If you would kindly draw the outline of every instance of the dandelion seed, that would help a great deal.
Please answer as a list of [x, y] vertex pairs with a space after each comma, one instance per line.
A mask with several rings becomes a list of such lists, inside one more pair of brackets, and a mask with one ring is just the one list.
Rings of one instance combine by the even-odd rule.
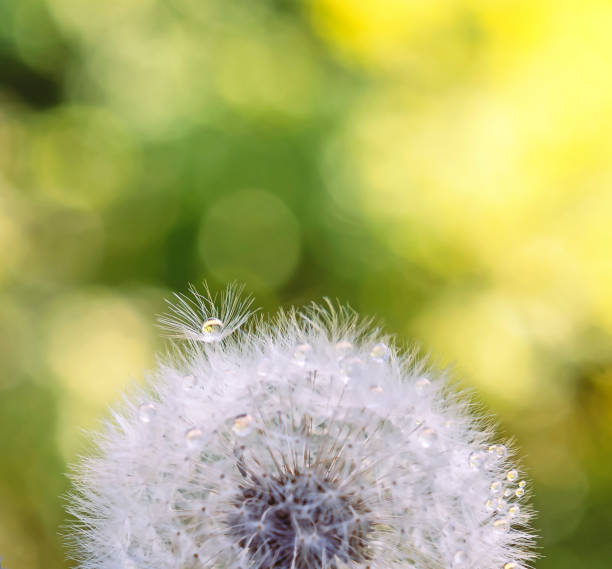
[[190, 296], [175, 293], [175, 303], [169, 301], [170, 313], [159, 318], [161, 328], [166, 331], [169, 337], [207, 343], [220, 341], [234, 332], [244, 324], [254, 312], [250, 310], [253, 301], [252, 297], [241, 298], [243, 286], [231, 285], [220, 295], [212, 295], [206, 286], [204, 294], [199, 293], [196, 288], [190, 285], [189, 290]]
[[78, 520], [72, 539], [82, 569], [191, 569], [223, 567], [227, 569], [394, 569], [467, 568], [477, 562], [480, 569], [510, 569], [532, 559], [529, 508], [519, 508], [524, 481], [512, 488], [519, 476], [507, 447], [495, 443], [462, 401], [450, 395], [447, 383], [374, 332], [351, 311], [331, 304], [284, 312], [270, 323], [247, 324], [251, 301], [241, 299], [235, 286], [219, 297], [193, 292], [191, 297], [181, 296], [160, 321], [172, 335], [185, 340], [158, 369], [146, 389], [134, 395], [106, 426], [98, 451], [76, 468], [71, 510]]

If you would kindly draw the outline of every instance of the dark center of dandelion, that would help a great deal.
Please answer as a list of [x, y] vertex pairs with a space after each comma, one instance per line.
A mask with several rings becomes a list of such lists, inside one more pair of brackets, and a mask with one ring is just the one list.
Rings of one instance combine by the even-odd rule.
[[247, 549], [255, 567], [262, 569], [335, 569], [338, 562], [361, 561], [368, 559], [370, 555], [367, 538], [372, 526], [368, 516], [368, 509], [358, 496], [342, 493], [335, 485], [309, 472], [252, 480], [241, 489], [234, 502], [236, 509], [228, 518], [229, 534], [236, 538], [240, 547]]

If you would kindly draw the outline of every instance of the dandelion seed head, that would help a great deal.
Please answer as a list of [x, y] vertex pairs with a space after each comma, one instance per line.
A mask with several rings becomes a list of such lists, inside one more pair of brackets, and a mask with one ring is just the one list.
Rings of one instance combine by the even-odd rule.
[[97, 436], [98, 451], [75, 468], [71, 510], [78, 520], [72, 534], [80, 569], [182, 569], [215, 568], [234, 569], [447, 568], [496, 569], [522, 567], [532, 559], [531, 512], [511, 449], [492, 440], [492, 430], [471, 414], [470, 401], [451, 395], [444, 380], [348, 309], [330, 304], [282, 312], [268, 324], [260, 318], [247, 323], [251, 304], [233, 287], [218, 297], [192, 291], [192, 297], [179, 296], [161, 322], [167, 332], [183, 340], [174, 354], [162, 361], [145, 386], [130, 394]]

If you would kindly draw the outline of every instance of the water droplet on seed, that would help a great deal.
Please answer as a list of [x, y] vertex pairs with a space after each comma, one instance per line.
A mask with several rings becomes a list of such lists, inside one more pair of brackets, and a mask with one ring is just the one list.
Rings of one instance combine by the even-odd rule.
[[508, 514], [512, 517], [516, 517], [520, 512], [520, 508], [517, 504], [513, 504], [508, 510]]
[[505, 445], [500, 444], [490, 445], [488, 449], [489, 454], [496, 458], [501, 459], [505, 458], [507, 455], [507, 449]]
[[421, 430], [418, 436], [419, 441], [422, 447], [427, 448], [431, 447], [436, 441], [438, 437], [436, 431], [430, 428], [426, 428]]
[[485, 501], [485, 508], [490, 511], [492, 511], [496, 510], [496, 500], [490, 499], [490, 498]]
[[520, 498], [521, 497], [525, 494], [525, 490], [524, 489], [519, 487], [515, 491], [515, 495]]
[[507, 497], [511, 496], [512, 492], [510, 489], [505, 489], [503, 494], [506, 498]]
[[520, 569], [518, 564], [517, 564], [513, 562], [508, 562], [504, 564], [503, 569]]
[[308, 359], [311, 352], [312, 352], [312, 348], [309, 344], [305, 343], [306, 344], [300, 344], [295, 348], [293, 356], [295, 361], [299, 366], [303, 367]]
[[348, 341], [341, 341], [336, 343], [335, 348], [337, 355], [338, 359], [340, 359], [353, 350], [353, 344]]
[[152, 419], [155, 414], [156, 410], [154, 403], [144, 403], [139, 406], [138, 411], [138, 416], [140, 421], [144, 423], [149, 423]]
[[427, 388], [430, 384], [431, 383], [427, 378], [423, 377], [420, 377], [415, 383], [415, 389], [418, 393], [422, 394]]
[[240, 414], [234, 418], [232, 430], [236, 435], [241, 436], [246, 436], [252, 431], [253, 427], [253, 419], [250, 415], [246, 414]]
[[468, 559], [467, 555], [464, 551], [460, 550], [454, 554], [452, 561], [452, 567], [455, 568], [465, 567], [467, 564]]
[[193, 448], [197, 447], [201, 441], [203, 436], [202, 430], [196, 427], [194, 427], [187, 430], [185, 434], [185, 437], [188, 447]]
[[469, 466], [474, 470], [480, 470], [484, 467], [486, 460], [486, 454], [481, 451], [473, 451], [469, 456]]
[[518, 483], [518, 486], [521, 488], [525, 488], [526, 484], [526, 481], [522, 480]]
[[493, 521], [493, 527], [497, 530], [506, 532], [510, 530], [509, 529], [510, 525], [508, 520], [504, 518], [500, 518]]
[[223, 334], [224, 326], [223, 322], [217, 318], [208, 318], [203, 322], [202, 327], [202, 335], [201, 339], [207, 343], [214, 342], [220, 340]]
[[370, 353], [371, 358], [378, 363], [384, 363], [388, 358], [390, 354], [390, 351], [387, 345], [381, 342], [374, 345]]
[[516, 480], [518, 478], [518, 474], [517, 470], [513, 469], [514, 470], [510, 470], [506, 475], [506, 479], [511, 482]]
[[502, 492], [503, 488], [502, 482], [500, 481], [493, 481], [490, 486], [490, 490], [492, 494], [498, 494]]
[[124, 560], [122, 569], [139, 569], [139, 565], [134, 561], [128, 557], [127, 556]]
[[265, 356], [259, 363], [257, 367], [257, 374], [261, 377], [267, 377], [272, 372], [273, 366], [271, 359]]
[[196, 384], [196, 379], [194, 375], [189, 374], [189, 375], [184, 376], [182, 382], [183, 389], [188, 390], [190, 390], [194, 388]]
[[341, 370], [344, 377], [345, 381], [354, 378], [360, 374], [363, 370], [364, 361], [357, 357], [350, 357], [342, 360], [341, 365]]

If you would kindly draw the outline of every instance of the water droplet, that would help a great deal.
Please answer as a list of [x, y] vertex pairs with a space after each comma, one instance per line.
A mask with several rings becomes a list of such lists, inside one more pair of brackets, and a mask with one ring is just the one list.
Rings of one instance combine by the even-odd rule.
[[506, 532], [509, 531], [510, 526], [509, 521], [505, 518], [500, 518], [493, 521], [493, 527], [497, 530]]
[[236, 435], [241, 436], [245, 436], [249, 434], [252, 430], [254, 426], [253, 423], [254, 423], [253, 419], [250, 415], [246, 414], [240, 414], [234, 418], [232, 430]]
[[390, 354], [390, 350], [387, 345], [381, 342], [376, 344], [372, 349], [370, 353], [371, 358], [378, 363], [384, 363], [388, 358]]
[[518, 486], [521, 488], [525, 488], [526, 484], [526, 481], [522, 480], [518, 483]]
[[346, 341], [341, 341], [335, 344], [335, 348], [338, 359], [344, 358], [347, 354], [353, 350], [353, 343]]
[[499, 444], [489, 446], [488, 451], [491, 456], [501, 460], [507, 456], [507, 449], [505, 445]]
[[474, 470], [481, 470], [485, 465], [486, 460], [487, 456], [484, 452], [480, 451], [473, 451], [469, 456], [469, 466]]
[[186, 441], [189, 448], [194, 448], [198, 446], [202, 439], [203, 435], [202, 430], [196, 427], [192, 427], [186, 431], [185, 436]]
[[512, 517], [516, 517], [520, 512], [520, 507], [516, 504], [512, 504], [508, 510], [508, 514]]
[[511, 496], [512, 492], [510, 489], [505, 489], [503, 494], [506, 498], [507, 497]]
[[524, 488], [520, 488], [520, 487], [515, 490], [515, 495], [520, 498], [521, 497], [525, 494], [525, 492]]
[[513, 469], [514, 470], [510, 470], [506, 475], [506, 479], [511, 482], [516, 480], [518, 478], [518, 474], [517, 470]]
[[379, 385], [374, 385], [370, 387], [370, 391], [374, 393], [381, 393], [384, 391], [382, 387]]
[[464, 567], [467, 565], [468, 557], [465, 551], [459, 550], [454, 555], [452, 561], [452, 567], [455, 568]]
[[345, 358], [341, 363], [341, 368], [342, 374], [346, 380], [357, 377], [363, 370], [364, 361], [357, 357], [351, 357], [349, 358]]
[[415, 383], [415, 389], [418, 393], [422, 394], [427, 388], [430, 384], [431, 383], [427, 378], [423, 377], [420, 377]]
[[520, 569], [519, 565], [516, 563], [512, 562], [508, 562], [504, 564], [503, 569]]
[[126, 556], [123, 562], [123, 568], [121, 569], [139, 569], [139, 565], [133, 560], [127, 556]]
[[312, 351], [312, 347], [309, 344], [305, 343], [304, 344], [300, 344], [295, 348], [293, 356], [295, 361], [299, 366], [303, 367], [308, 359]]
[[185, 376], [184, 375], [182, 382], [183, 389], [188, 390], [190, 390], [194, 388], [197, 382], [195, 376], [190, 374]]
[[501, 498], [497, 498], [496, 503], [496, 509], [501, 512], [505, 511], [506, 508], [508, 504], [507, 503], [504, 499], [500, 497]]
[[490, 486], [490, 490], [492, 494], [500, 494], [503, 490], [503, 485], [501, 481], [493, 481]]
[[271, 359], [266, 357], [262, 359], [259, 363], [257, 367], [257, 374], [261, 377], [267, 377], [272, 372], [273, 366]]
[[215, 342], [221, 339], [223, 334], [224, 326], [223, 322], [217, 318], [208, 318], [203, 322], [202, 327], [202, 335], [201, 339], [206, 343]]
[[426, 428], [421, 430], [418, 436], [419, 441], [422, 447], [427, 448], [431, 447], [437, 440], [438, 438], [436, 431], [430, 428]]
[[138, 416], [141, 422], [145, 423], [149, 423], [152, 419], [155, 414], [156, 410], [154, 403], [144, 403], [139, 406], [138, 411]]
[[490, 511], [492, 511], [496, 510], [497, 505], [497, 501], [490, 498], [485, 501], [485, 508]]

